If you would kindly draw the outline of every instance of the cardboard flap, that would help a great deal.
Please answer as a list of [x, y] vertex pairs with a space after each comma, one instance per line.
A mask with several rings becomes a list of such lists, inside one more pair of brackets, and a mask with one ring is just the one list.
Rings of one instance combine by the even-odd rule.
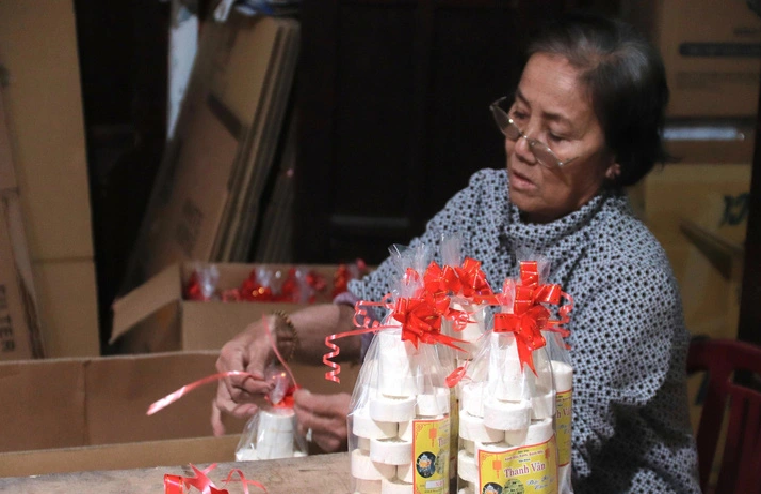
[[115, 301], [112, 307], [113, 315], [113, 326], [112, 333], [109, 343], [113, 344], [117, 339], [138, 323], [142, 321], [155, 312], [171, 303], [180, 301], [182, 296], [182, 286], [180, 268], [180, 264], [173, 264], [157, 274], [145, 283], [123, 297]]

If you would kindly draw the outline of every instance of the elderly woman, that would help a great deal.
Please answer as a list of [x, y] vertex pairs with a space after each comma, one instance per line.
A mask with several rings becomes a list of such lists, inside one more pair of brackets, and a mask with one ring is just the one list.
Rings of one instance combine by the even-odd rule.
[[[663, 249], [646, 227], [634, 216], [622, 188], [639, 182], [663, 156], [661, 133], [668, 94], [662, 62], [655, 49], [623, 23], [593, 16], [573, 16], [548, 26], [530, 43], [527, 61], [514, 93], [493, 103], [490, 109], [505, 138], [506, 169], [485, 169], [473, 175], [468, 186], [454, 196], [428, 224], [424, 234], [411, 242], [435, 245], [443, 232], [459, 232], [464, 238], [464, 253], [481, 261], [492, 286], [519, 273], [515, 251], [526, 250], [547, 256], [553, 264], [549, 283], [560, 283], [576, 300], [569, 327], [573, 366], [573, 485], [576, 493], [617, 493], [622, 492], [697, 493], [697, 459], [687, 411], [685, 380], [685, 361], [688, 342], [677, 285]], [[387, 291], [392, 269], [388, 260], [370, 275], [349, 285], [350, 291], [330, 306], [312, 307], [286, 317], [272, 316], [281, 346], [296, 345], [295, 354], [305, 361], [320, 362], [325, 335], [352, 329], [352, 299], [380, 300]], [[300, 427], [312, 429], [315, 442], [333, 451], [345, 445], [349, 395], [317, 396], [301, 390], [295, 398]], [[218, 364], [219, 371], [244, 369], [260, 376], [270, 353], [270, 343], [260, 324], [253, 324], [223, 348]], [[220, 411], [243, 416], [256, 410], [246, 399], [267, 387], [261, 382], [232, 380], [219, 386], [214, 419], [215, 432], [221, 432]], [[360, 341], [342, 343], [342, 354], [358, 355]]]

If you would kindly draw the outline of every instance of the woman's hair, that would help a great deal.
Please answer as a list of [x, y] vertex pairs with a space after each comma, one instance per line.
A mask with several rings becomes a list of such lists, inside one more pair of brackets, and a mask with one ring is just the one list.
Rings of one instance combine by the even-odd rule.
[[547, 24], [533, 37], [528, 46], [527, 59], [538, 53], [556, 54], [565, 57], [570, 64], [582, 71], [581, 79], [590, 92], [596, 115], [602, 126], [607, 147], [613, 152], [621, 170], [614, 183], [619, 186], [633, 185], [645, 176], [657, 162], [665, 162], [667, 158], [662, 141], [665, 108], [668, 101], [668, 90], [663, 62], [657, 50], [640, 34], [624, 22], [592, 14], [567, 14]]

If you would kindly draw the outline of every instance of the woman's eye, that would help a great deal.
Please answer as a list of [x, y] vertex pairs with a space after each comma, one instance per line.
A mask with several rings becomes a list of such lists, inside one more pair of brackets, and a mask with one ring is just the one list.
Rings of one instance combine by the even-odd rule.
[[528, 118], [528, 114], [524, 112], [518, 111], [513, 111], [512, 114], [512, 118], [517, 121], [522, 121], [527, 119]]
[[548, 134], [548, 137], [551, 142], [557, 143], [562, 142], [566, 140], [565, 137], [564, 137], [552, 133]]

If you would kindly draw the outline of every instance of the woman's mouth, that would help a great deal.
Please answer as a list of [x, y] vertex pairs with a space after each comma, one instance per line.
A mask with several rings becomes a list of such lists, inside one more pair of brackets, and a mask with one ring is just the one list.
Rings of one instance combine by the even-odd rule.
[[524, 175], [512, 170], [512, 176], [510, 181], [510, 185], [516, 189], [522, 190], [531, 189], [535, 189], [536, 187], [535, 183]]

